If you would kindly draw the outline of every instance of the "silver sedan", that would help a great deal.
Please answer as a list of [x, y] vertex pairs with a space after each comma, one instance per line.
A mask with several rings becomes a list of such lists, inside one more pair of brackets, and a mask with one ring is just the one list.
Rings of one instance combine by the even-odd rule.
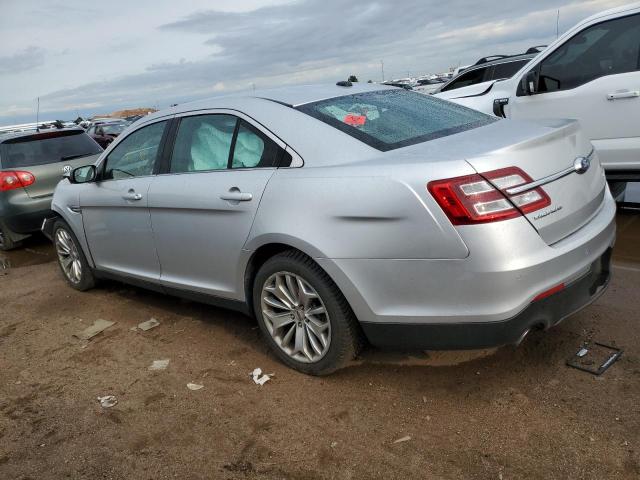
[[327, 374], [351, 361], [365, 343], [393, 348], [429, 349], [478, 348], [519, 343], [532, 328], [548, 328], [593, 301], [608, 284], [610, 253], [615, 239], [614, 206], [598, 158], [575, 121], [556, 121], [539, 124], [502, 120], [441, 100], [396, 88], [342, 83], [337, 85], [291, 87], [179, 105], [141, 119], [110, 145], [94, 165], [78, 168], [56, 188], [51, 215], [42, 229], [55, 243], [62, 272], [72, 287], [86, 291], [100, 278], [115, 278], [163, 292], [237, 309], [255, 316], [268, 343], [283, 363], [308, 374]]

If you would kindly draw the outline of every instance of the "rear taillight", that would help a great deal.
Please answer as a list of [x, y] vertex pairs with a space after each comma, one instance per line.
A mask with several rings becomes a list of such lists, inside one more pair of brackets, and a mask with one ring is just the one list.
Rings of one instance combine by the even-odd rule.
[[35, 177], [32, 173], [25, 171], [0, 171], [0, 191], [6, 191], [29, 186], [35, 183]]
[[510, 219], [545, 207], [551, 203], [549, 197], [540, 187], [514, 195], [507, 194], [506, 190], [532, 181], [531, 177], [515, 166], [503, 169], [477, 174], [430, 182], [427, 187], [430, 192], [454, 225], [462, 225], [484, 223]]

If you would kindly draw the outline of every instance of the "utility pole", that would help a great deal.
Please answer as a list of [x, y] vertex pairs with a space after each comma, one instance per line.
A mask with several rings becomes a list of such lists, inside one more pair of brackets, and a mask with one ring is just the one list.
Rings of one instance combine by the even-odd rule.
[[382, 78], [383, 83], [385, 79], [384, 70], [384, 63], [382, 59], [381, 62], [381, 66]]
[[37, 104], [36, 121], [36, 131], [39, 132], [39, 97], [37, 97]]
[[559, 23], [560, 13], [560, 9], [558, 9], [557, 12], [556, 33], [556, 40], [559, 36]]

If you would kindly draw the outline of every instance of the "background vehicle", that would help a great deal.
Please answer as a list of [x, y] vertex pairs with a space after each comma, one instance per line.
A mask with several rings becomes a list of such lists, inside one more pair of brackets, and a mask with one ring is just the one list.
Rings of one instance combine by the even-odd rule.
[[69, 129], [48, 130], [41, 132], [34, 130], [0, 135], [0, 250], [7, 250], [17, 247], [21, 240], [40, 230], [43, 220], [50, 212], [51, 201], [54, 189], [66, 170], [94, 161], [103, 149], [80, 128]]
[[446, 80], [439, 78], [419, 79], [416, 81], [417, 85], [413, 89], [414, 91], [425, 94], [431, 94], [435, 92], [442, 87]]
[[599, 13], [585, 20], [568, 31], [509, 80], [495, 83], [491, 89], [478, 95], [457, 98], [454, 92], [444, 92], [438, 96], [484, 112], [515, 119], [535, 120], [549, 118], [571, 118], [579, 120], [584, 132], [594, 145], [610, 180], [640, 180], [640, 4], [636, 3]]
[[101, 147], [106, 149], [109, 144], [121, 133], [128, 127], [129, 123], [104, 122], [106, 123], [101, 123], [91, 126], [87, 130], [87, 134], [97, 142]]
[[468, 67], [461, 73], [453, 78], [445, 84], [440, 86], [436, 93], [447, 92], [447, 94], [440, 97], [449, 99], [471, 95], [476, 95], [488, 91], [496, 81], [510, 78], [529, 62], [539, 54], [539, 48], [544, 48], [542, 47], [532, 47], [524, 54], [513, 55], [509, 56], [505, 55], [497, 55], [482, 58], [472, 66]]
[[599, 296], [608, 280], [609, 256], [615, 233], [615, 207], [596, 156], [575, 121], [558, 121], [542, 125], [503, 120], [425, 95], [367, 84], [348, 86], [305, 86], [258, 92], [254, 96], [222, 97], [182, 105], [151, 115], [119, 137], [94, 165], [79, 168], [56, 188], [53, 205], [56, 216], [46, 219], [43, 229], [55, 242], [61, 269], [70, 285], [82, 291], [92, 287], [96, 278], [113, 277], [161, 291], [232, 307], [254, 314], [270, 347], [285, 364], [309, 374], [326, 374], [347, 363], [357, 352], [364, 335], [375, 345], [405, 348], [478, 348], [519, 342], [534, 326], [550, 327]]

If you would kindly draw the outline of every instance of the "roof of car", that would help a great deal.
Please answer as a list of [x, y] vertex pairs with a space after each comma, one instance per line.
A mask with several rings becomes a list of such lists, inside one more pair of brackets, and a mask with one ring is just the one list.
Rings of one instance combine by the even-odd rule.
[[339, 86], [335, 84], [303, 85], [289, 86], [245, 92], [240, 92], [228, 95], [217, 96], [173, 106], [145, 116], [139, 120], [135, 124], [147, 123], [156, 119], [191, 111], [218, 108], [235, 108], [238, 103], [244, 104], [251, 99], [258, 101], [269, 100], [290, 107], [294, 107], [331, 98], [366, 92], [392, 89], [397, 91], [397, 88], [384, 85], [354, 82], [351, 86]]
[[480, 63], [480, 62], [466, 68], [463, 72], [474, 70], [480, 67], [484, 67], [513, 62], [525, 60], [530, 60], [538, 55], [541, 52], [536, 52], [534, 53], [524, 54], [505, 56], [501, 56], [498, 58]]
[[41, 134], [41, 135], [46, 136], [47, 133], [69, 131], [74, 131], [85, 132], [81, 127], [65, 127], [63, 128], [50, 128], [35, 130], [37, 129], [23, 130], [19, 131], [15, 131], [4, 133], [0, 132], [0, 143], [13, 139]]

